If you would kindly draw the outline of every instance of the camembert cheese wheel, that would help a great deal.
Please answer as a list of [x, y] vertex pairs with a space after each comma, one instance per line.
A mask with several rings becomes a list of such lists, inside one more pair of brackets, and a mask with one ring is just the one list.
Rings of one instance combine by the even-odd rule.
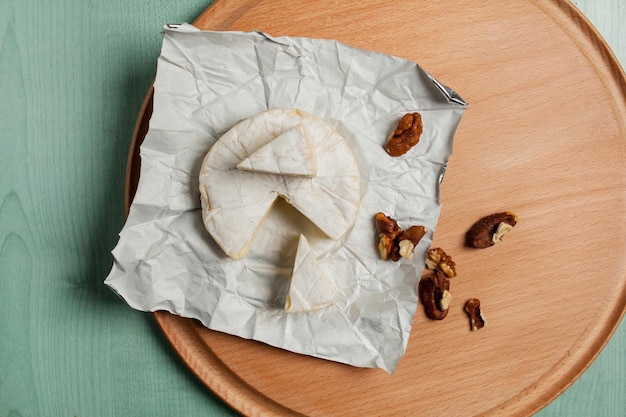
[[[356, 161], [349, 146], [343, 137], [323, 121], [307, 113], [294, 109], [277, 109], [263, 112], [240, 122], [222, 136], [211, 148], [205, 157], [201, 167], [199, 179], [203, 221], [207, 230], [226, 254], [235, 259], [243, 257], [264, 223], [277, 199], [281, 197], [298, 210], [331, 239], [339, 240], [353, 227], [360, 204], [360, 175]], [[316, 169], [315, 176], [286, 175], [238, 169], [238, 165], [266, 145], [300, 126], [306, 132], [312, 151], [308, 157], [314, 160]], [[284, 155], [286, 151], [274, 151], [266, 155]]]

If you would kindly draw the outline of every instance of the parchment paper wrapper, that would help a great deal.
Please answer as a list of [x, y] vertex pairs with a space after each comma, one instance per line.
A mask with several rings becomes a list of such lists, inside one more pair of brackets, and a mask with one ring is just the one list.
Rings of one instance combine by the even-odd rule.
[[[285, 37], [275, 38], [260, 32], [222, 32], [200, 31], [186, 24], [176, 28], [166, 27], [154, 87], [154, 109], [147, 135], [141, 147], [141, 169], [139, 186], [117, 246], [113, 249], [114, 265], [105, 282], [133, 308], [144, 311], [165, 310], [175, 314], [200, 320], [206, 327], [293, 351], [361, 367], [378, 367], [392, 373], [406, 349], [418, 300], [416, 289], [441, 208], [438, 201], [439, 183], [452, 148], [453, 136], [466, 105], [459, 96], [422, 70], [416, 63], [383, 54], [356, 49], [332, 40]], [[354, 152], [361, 174], [361, 203], [356, 223], [343, 245], [329, 242], [285, 203], [276, 207], [263, 229], [273, 229], [266, 239], [259, 236], [244, 259], [234, 261], [222, 253], [202, 224], [198, 183], [199, 166], [211, 146], [236, 123], [262, 111], [277, 108], [298, 108], [323, 120], [344, 136]], [[337, 301], [334, 306], [309, 313], [287, 313], [283, 311], [298, 235], [301, 231], [322, 254], [318, 261], [335, 288]], [[397, 219], [403, 228], [423, 224], [428, 232], [416, 249], [414, 259], [395, 262], [379, 260], [374, 214], [381, 211]], [[404, 113], [420, 111], [425, 127], [419, 143], [405, 155], [394, 159], [382, 147]], [[272, 245], [277, 235], [283, 238], [283, 245]]]

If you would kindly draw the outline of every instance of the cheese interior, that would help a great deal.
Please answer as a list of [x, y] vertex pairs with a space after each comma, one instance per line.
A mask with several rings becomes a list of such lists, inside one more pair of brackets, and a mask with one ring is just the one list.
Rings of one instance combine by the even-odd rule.
[[314, 253], [304, 235], [300, 235], [289, 289], [284, 309], [288, 312], [304, 312], [311, 311], [327, 307], [335, 303], [335, 299], [333, 288], [325, 276], [317, 261]]

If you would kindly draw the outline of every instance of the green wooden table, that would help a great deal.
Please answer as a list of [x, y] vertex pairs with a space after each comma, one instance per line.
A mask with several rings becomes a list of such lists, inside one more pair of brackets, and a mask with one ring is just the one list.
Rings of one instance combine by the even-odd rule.
[[[230, 416], [236, 414], [201, 385], [170, 348], [150, 315], [132, 310], [102, 284], [112, 264], [111, 252], [124, 221], [123, 196], [126, 159], [134, 124], [144, 96], [152, 81], [161, 40], [160, 29], [165, 22], [191, 21], [210, 4], [210, 0], [132, 0], [128, 1], [60, 0], [54, 2], [15, 0], [1, 0], [0, 9], [0, 279], [0, 417], [37, 416]], [[537, 415], [541, 416], [621, 416], [626, 414], [626, 325], [622, 324], [595, 363], [564, 393]], [[622, 0], [574, 0], [606, 39], [622, 63], [626, 63], [626, 6]]]

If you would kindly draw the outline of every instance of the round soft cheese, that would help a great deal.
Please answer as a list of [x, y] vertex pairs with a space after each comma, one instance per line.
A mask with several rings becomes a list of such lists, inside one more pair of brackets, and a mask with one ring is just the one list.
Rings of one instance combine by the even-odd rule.
[[[203, 161], [199, 178], [203, 221], [206, 228], [216, 242], [228, 256], [237, 259], [243, 257], [268, 216], [277, 198], [282, 197], [306, 217], [332, 240], [339, 240], [353, 227], [360, 204], [360, 176], [355, 158], [345, 139], [325, 122], [307, 113], [294, 109], [276, 109], [260, 113], [238, 123], [218, 140], [209, 151]], [[316, 167], [315, 176], [286, 175], [238, 169], [238, 165], [258, 150], [297, 127], [305, 130], [312, 149], [309, 157], [314, 159], [311, 163]]]

